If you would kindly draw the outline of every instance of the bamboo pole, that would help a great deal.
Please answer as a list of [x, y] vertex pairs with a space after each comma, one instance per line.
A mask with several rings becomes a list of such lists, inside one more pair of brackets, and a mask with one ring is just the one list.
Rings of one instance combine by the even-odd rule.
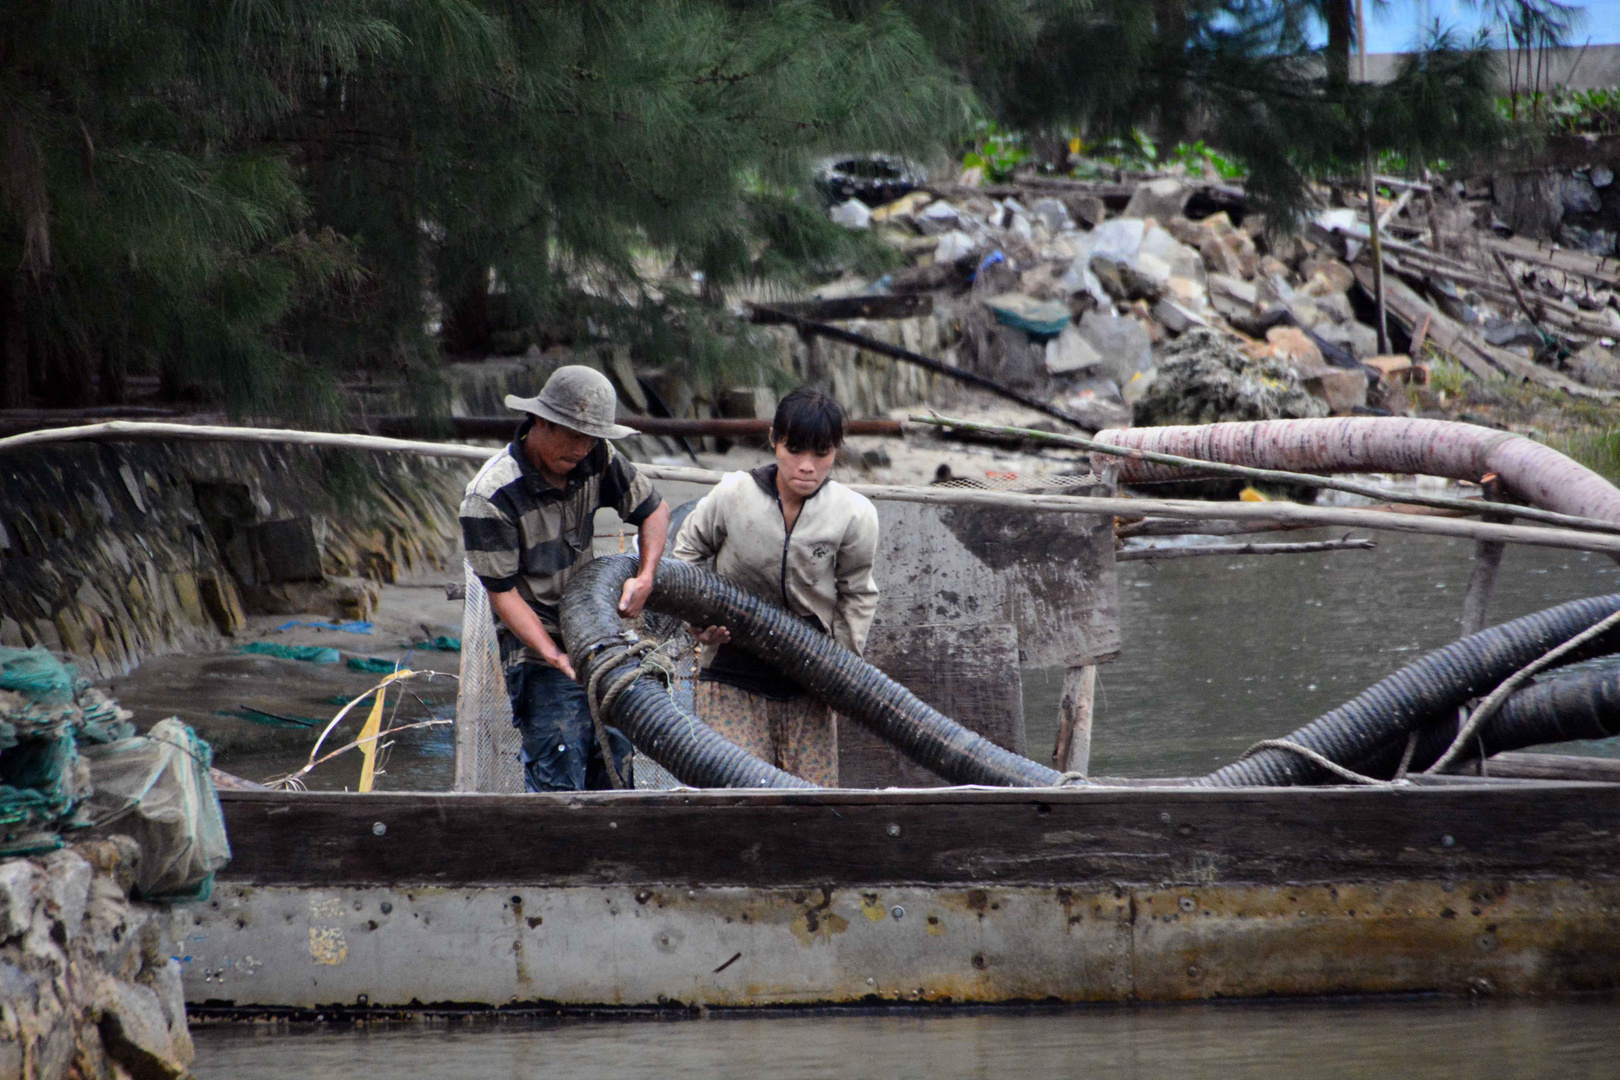
[[1335, 490], [1391, 503], [1402, 503], [1464, 512], [1472, 515], [1508, 513], [1545, 524], [1609, 533], [1620, 534], [1620, 523], [1522, 506], [1411, 493], [1399, 493], [1375, 486], [1313, 474], [1242, 466], [1131, 448], [1114, 447], [1087, 437], [935, 416], [912, 415], [911, 422], [1045, 442], [1124, 458], [1180, 467], [1207, 474]]
[[1197, 557], [1218, 556], [1296, 554], [1315, 553], [1348, 550], [1373, 550], [1377, 543], [1371, 539], [1345, 538], [1340, 540], [1273, 543], [1242, 543], [1195, 545], [1161, 545], [1127, 548], [1116, 551], [1115, 562], [1168, 560]]
[[1058, 728], [1053, 753], [1054, 767], [1061, 772], [1084, 776], [1088, 774], [1093, 722], [1096, 670], [1094, 664], [1066, 669], [1059, 704]]
[[[976, 489], [854, 484], [851, 489], [872, 499], [939, 505], [982, 505], [1013, 509], [1130, 517], [1173, 517], [1188, 520], [1239, 520], [1249, 522], [1274, 522], [1300, 527], [1343, 527], [1450, 537], [1471, 540], [1496, 540], [1530, 546], [1620, 555], [1620, 536], [1547, 527], [1494, 524], [1439, 517], [1356, 508], [1313, 507], [1284, 502], [1256, 503], [1218, 503], [1183, 500], [1033, 494]], [[114, 421], [102, 424], [27, 433], [0, 440], [0, 453], [30, 446], [96, 439], [133, 439], [159, 437], [204, 441], [238, 441], [326, 446], [484, 461], [496, 450], [459, 444], [419, 442], [381, 437], [288, 430]], [[650, 479], [715, 484], [726, 474], [718, 471], [687, 467], [638, 464], [636, 469]]]

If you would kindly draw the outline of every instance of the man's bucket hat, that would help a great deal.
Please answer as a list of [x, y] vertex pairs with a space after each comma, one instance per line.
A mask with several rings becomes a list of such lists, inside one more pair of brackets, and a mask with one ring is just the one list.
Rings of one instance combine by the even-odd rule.
[[621, 439], [637, 434], [635, 429], [615, 423], [617, 395], [608, 378], [593, 368], [580, 365], [567, 365], [554, 371], [538, 396], [529, 399], [508, 394], [504, 400], [507, 408], [528, 413], [584, 434], [603, 439]]

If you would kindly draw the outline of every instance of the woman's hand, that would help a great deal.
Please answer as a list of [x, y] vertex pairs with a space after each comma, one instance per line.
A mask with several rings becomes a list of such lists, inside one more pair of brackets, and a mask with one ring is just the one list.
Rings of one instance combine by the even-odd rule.
[[711, 626], [701, 631], [693, 630], [693, 635], [699, 644], [706, 646], [717, 645], [727, 643], [730, 639], [729, 630], [723, 626]]

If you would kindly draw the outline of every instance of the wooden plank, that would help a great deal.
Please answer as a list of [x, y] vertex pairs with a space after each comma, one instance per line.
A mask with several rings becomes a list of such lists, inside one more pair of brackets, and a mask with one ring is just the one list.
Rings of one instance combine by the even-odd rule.
[[942, 790], [935, 792], [693, 792], [494, 796], [472, 795], [221, 792], [235, 859], [219, 874], [222, 882], [319, 885], [405, 883], [448, 886], [506, 883], [548, 885], [644, 883], [775, 886], [947, 883], [1062, 885], [1187, 882], [1255, 883], [1411, 880], [1426, 877], [1620, 879], [1620, 785], [1529, 783], [1510, 785], [1379, 789], [1242, 789]]
[[[968, 625], [875, 625], [868, 639], [865, 658], [936, 709], [1007, 750], [1025, 754], [1025, 731], [1018, 654], [1018, 632], [1012, 624]], [[909, 759], [858, 723], [839, 717], [839, 781], [845, 787], [943, 787], [946, 782]]]
[[795, 320], [782, 315], [817, 321], [838, 321], [858, 319], [890, 320], [928, 316], [933, 313], [933, 295], [924, 293], [868, 295], [776, 304], [775, 308], [752, 308], [751, 321], [757, 324], [791, 324]]
[[[1609, 783], [1620, 783], [1620, 759], [1540, 753], [1504, 752], [1493, 756], [1487, 761], [1486, 770], [1490, 777], [1526, 779], [1579, 781]], [[1465, 767], [1471, 769], [1476, 768], [1477, 762], [1470, 762]]]
[[[991, 506], [943, 506], [890, 501], [878, 503], [881, 539], [875, 570], [882, 594], [875, 622], [883, 626], [1012, 624], [1018, 628], [1018, 663], [1027, 666], [1078, 666], [1113, 658], [1120, 648], [1112, 518], [1102, 515], [1078, 517], [1043, 513], [1009, 515]], [[1107, 492], [1098, 482], [1091, 481], [1066, 491], [1073, 493]]]
[[[1505, 350], [1492, 347], [1480, 341], [1464, 327], [1437, 310], [1397, 277], [1390, 277], [1385, 280], [1387, 310], [1412, 334], [1426, 316], [1429, 321], [1428, 340], [1479, 378], [1495, 378], [1498, 372], [1583, 397], [1609, 401], [1617, 396], [1615, 392], [1592, 388], [1534, 364]], [[1353, 268], [1358, 281], [1369, 294], [1374, 286], [1370, 267], [1358, 264]]]

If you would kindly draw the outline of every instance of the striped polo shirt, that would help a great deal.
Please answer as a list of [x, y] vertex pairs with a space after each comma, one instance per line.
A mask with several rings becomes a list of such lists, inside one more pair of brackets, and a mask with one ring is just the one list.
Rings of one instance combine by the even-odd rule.
[[[567, 476], [566, 488], [554, 488], [530, 462], [521, 445], [534, 422], [532, 418], [523, 422], [514, 441], [486, 462], [468, 485], [459, 513], [467, 560], [490, 593], [518, 589], [560, 645], [558, 606], [569, 579], [593, 558], [594, 520], [597, 509], [611, 506], [628, 524], [638, 527], [663, 501], [650, 482], [603, 439]], [[521, 659], [526, 662], [542, 662], [526, 645]]]

